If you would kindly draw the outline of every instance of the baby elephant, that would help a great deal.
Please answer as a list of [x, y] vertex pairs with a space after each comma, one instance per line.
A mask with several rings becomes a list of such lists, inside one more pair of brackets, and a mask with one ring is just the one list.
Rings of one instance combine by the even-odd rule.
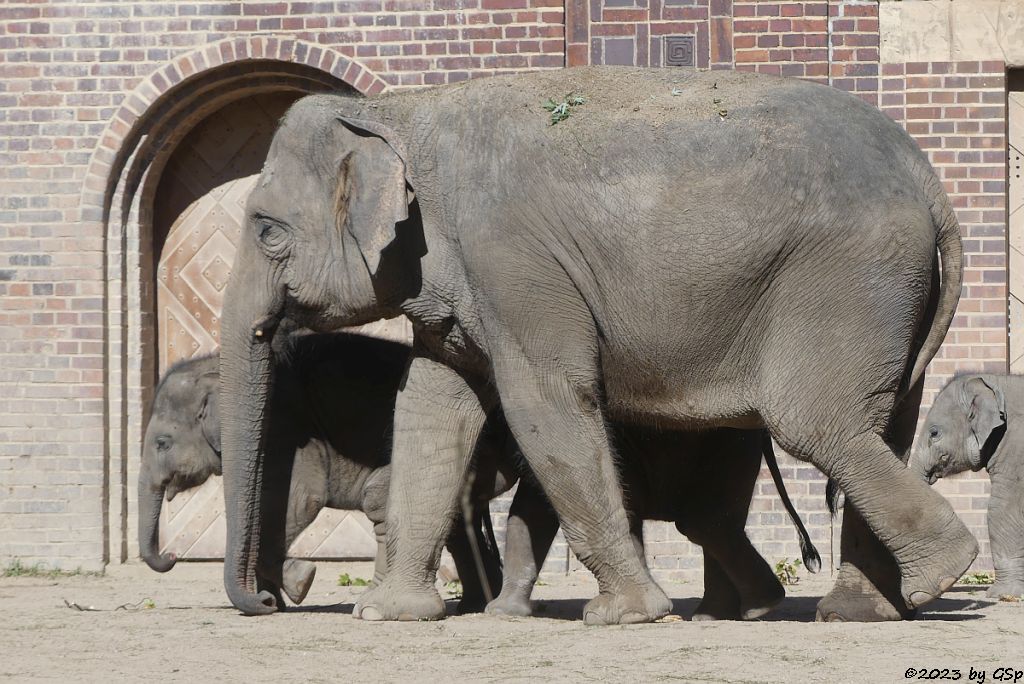
[[931, 484], [945, 476], [985, 468], [989, 473], [991, 485], [987, 523], [997, 579], [988, 592], [988, 596], [1024, 595], [1024, 376], [973, 374], [954, 377], [938, 394], [923, 424], [910, 461], [910, 469]]
[[[316, 570], [311, 561], [285, 558], [288, 547], [324, 507], [362, 510], [373, 524], [378, 543], [375, 580], [382, 579], [386, 557], [382, 547], [390, 476], [390, 432], [395, 400], [409, 355], [409, 346], [354, 334], [292, 335], [275, 372], [270, 409], [273, 426], [267, 433], [260, 557], [256, 581], [281, 604], [280, 589], [298, 604], [304, 599]], [[139, 540], [141, 556], [154, 571], [167, 572], [175, 563], [174, 555], [158, 553], [158, 520], [163, 499], [172, 500], [178, 492], [199, 485], [221, 470], [218, 357], [214, 355], [188, 360], [171, 368], [158, 386], [144, 440], [139, 488]], [[482, 531], [488, 500], [511, 487], [517, 476], [496, 469], [512, 459], [482, 452], [469, 496], [474, 511], [474, 542], [487, 552], [482, 554], [493, 596], [500, 586], [500, 567], [494, 543]], [[460, 611], [480, 610], [486, 602], [464, 524], [457, 522], [448, 543], [464, 586]], [[506, 439], [492, 439], [486, 432], [478, 447], [481, 452], [506, 446]]]

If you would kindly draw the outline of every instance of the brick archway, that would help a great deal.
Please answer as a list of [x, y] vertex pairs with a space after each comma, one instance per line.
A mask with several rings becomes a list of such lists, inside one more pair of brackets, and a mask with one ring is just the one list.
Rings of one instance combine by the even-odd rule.
[[122, 562], [137, 557], [136, 524], [136, 485], [139, 461], [138, 453], [156, 375], [155, 342], [153, 335], [154, 281], [152, 242], [152, 208], [158, 182], [173, 151], [188, 132], [214, 112], [240, 99], [278, 92], [305, 93], [343, 90], [354, 94], [371, 95], [383, 91], [386, 84], [354, 60], [336, 51], [303, 41], [279, 37], [255, 36], [221, 41], [178, 57], [149, 76], [126, 98], [112, 118], [90, 160], [81, 195], [82, 224], [103, 231], [105, 258], [104, 305], [106, 313], [105, 366], [105, 419], [107, 434], [107, 463], [105, 484], [107, 543], [106, 562]]

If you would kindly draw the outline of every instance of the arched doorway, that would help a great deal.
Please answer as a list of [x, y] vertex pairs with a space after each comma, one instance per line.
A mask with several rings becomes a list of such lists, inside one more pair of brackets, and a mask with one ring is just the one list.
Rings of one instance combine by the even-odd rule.
[[[255, 36], [224, 39], [179, 55], [143, 79], [113, 114], [90, 161], [81, 192], [82, 224], [104, 235], [106, 336], [105, 403], [107, 452], [104, 476], [106, 561], [116, 563], [138, 559], [138, 484], [142, 438], [160, 368], [172, 360], [167, 333], [188, 326], [190, 338], [175, 346], [179, 356], [211, 349], [216, 293], [226, 285], [230, 230], [226, 227], [215, 241], [201, 241], [205, 248], [187, 275], [204, 296], [201, 329], [194, 327], [196, 311], [165, 313], [161, 323], [157, 312], [158, 268], [169, 246], [175, 222], [196, 221], [206, 208], [207, 223], [233, 216], [237, 222], [246, 192], [235, 182], [258, 171], [281, 106], [308, 93], [341, 92], [354, 96], [382, 92], [386, 84], [354, 60], [336, 50], [298, 39]], [[263, 111], [236, 126], [227, 107], [245, 100]], [[205, 185], [193, 183], [187, 170], [206, 162]], [[186, 136], [196, 140], [205, 128], [205, 143], [181, 147]], [[384, 333], [395, 325], [381, 322], [372, 327]], [[178, 245], [188, 250], [192, 243], [185, 240]], [[201, 258], [215, 251], [213, 262]], [[193, 217], [181, 217], [192, 206]], [[227, 152], [233, 142], [238, 151]], [[192, 150], [191, 166], [186, 149]]]

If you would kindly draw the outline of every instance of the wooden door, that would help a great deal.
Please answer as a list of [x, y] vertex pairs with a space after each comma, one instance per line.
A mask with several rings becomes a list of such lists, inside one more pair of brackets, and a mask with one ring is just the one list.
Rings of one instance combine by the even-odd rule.
[[1024, 176], [1024, 110], [1024, 92], [1008, 92], [1008, 181], [1009, 249], [1010, 357], [1010, 373], [1024, 373]]
[[[176, 361], [218, 350], [222, 297], [230, 275], [244, 214], [244, 204], [261, 167], [277, 122], [295, 95], [261, 95], [228, 106], [203, 121], [183, 141], [174, 154], [160, 182], [154, 206], [155, 236], [165, 235], [157, 264], [156, 296], [158, 335], [158, 366], [161, 374]], [[161, 552], [173, 552], [183, 559], [222, 559], [226, 535], [221, 478], [214, 477], [202, 486], [178, 495], [163, 507], [160, 524]], [[362, 513], [326, 509], [292, 546], [293, 555], [318, 558], [364, 559], [373, 557], [376, 549], [371, 525]], [[363, 326], [372, 334], [402, 339], [411, 337], [406, 320]]]

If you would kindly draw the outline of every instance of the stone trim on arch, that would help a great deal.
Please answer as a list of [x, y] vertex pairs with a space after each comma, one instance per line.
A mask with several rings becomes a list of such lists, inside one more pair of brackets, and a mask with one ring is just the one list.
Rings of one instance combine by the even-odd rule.
[[123, 148], [150, 108], [162, 98], [183, 86], [190, 79], [204, 72], [233, 63], [254, 60], [272, 60], [295, 63], [314, 68], [341, 80], [364, 95], [375, 95], [385, 90], [388, 84], [353, 59], [333, 49], [295, 38], [256, 35], [243, 38], [228, 38], [179, 56], [149, 76], [123, 101], [98, 141], [85, 176], [80, 204], [83, 221], [104, 221], [107, 217], [109, 201], [120, 173], [118, 168], [131, 151]]

